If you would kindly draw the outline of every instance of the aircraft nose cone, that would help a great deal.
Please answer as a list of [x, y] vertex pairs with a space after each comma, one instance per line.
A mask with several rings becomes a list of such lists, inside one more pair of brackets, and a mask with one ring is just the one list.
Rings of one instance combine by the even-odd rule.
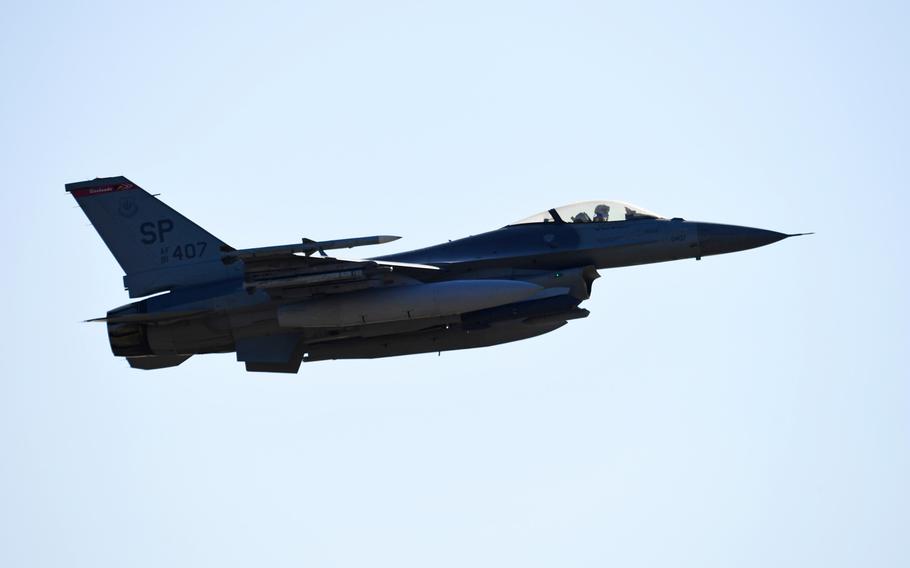
[[698, 231], [700, 248], [702, 256], [721, 254], [745, 250], [775, 243], [787, 237], [788, 235], [773, 231], [749, 227], [709, 223], [698, 223]]

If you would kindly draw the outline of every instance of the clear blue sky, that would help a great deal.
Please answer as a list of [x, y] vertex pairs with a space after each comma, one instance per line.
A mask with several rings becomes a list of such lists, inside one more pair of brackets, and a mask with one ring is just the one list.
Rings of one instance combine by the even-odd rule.
[[[5, 182], [0, 379], [0, 566], [199, 566], [484, 566], [901, 567], [910, 565], [910, 412], [907, 212], [910, 207], [910, 46], [907, 2], [265, 2], [247, 5], [119, 2], [9, 3], [0, 19], [0, 162]], [[608, 271], [595, 284], [589, 317], [543, 337], [489, 349], [381, 360], [306, 363], [296, 377], [247, 374], [231, 355], [196, 357], [177, 369], [139, 373], [111, 356], [103, 326], [80, 323], [126, 301], [119, 268], [62, 186], [65, 182], [123, 173], [226, 241], [240, 247], [386, 233], [406, 238], [363, 253], [377, 255], [482, 232], [553, 206], [586, 199], [621, 198], [666, 215], [818, 234], [735, 255]]]

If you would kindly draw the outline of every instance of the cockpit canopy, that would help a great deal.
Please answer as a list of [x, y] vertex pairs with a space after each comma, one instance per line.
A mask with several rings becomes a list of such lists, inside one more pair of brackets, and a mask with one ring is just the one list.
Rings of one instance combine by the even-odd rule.
[[[512, 224], [546, 223], [562, 221], [566, 223], [580, 223], [626, 221], [646, 219], [663, 219], [659, 215], [636, 206], [627, 203], [616, 201], [601, 200], [576, 203], [560, 207], [523, 219]], [[557, 217], [554, 219], [554, 211]]]

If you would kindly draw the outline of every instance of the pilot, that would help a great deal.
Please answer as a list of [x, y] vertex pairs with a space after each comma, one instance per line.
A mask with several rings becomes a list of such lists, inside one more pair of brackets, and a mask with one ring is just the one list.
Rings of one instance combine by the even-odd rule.
[[595, 215], [593, 221], [596, 222], [604, 222], [608, 221], [610, 207], [605, 204], [600, 204], [596, 206], [594, 211]]
[[572, 218], [573, 223], [591, 223], [591, 218], [586, 212], [582, 211], [574, 216]]

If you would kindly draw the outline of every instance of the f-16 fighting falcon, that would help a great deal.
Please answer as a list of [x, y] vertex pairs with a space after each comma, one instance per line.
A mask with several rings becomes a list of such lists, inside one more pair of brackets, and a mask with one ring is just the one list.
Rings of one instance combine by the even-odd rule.
[[112, 351], [137, 369], [158, 369], [179, 365], [195, 354], [234, 352], [247, 371], [296, 373], [302, 361], [384, 357], [490, 346], [543, 335], [590, 313], [578, 305], [590, 297], [597, 270], [729, 253], [767, 245], [795, 235], [748, 227], [668, 219], [626, 203], [602, 200], [557, 207], [489, 232], [425, 248], [364, 260], [344, 260], [329, 256], [325, 251], [386, 243], [400, 237], [372, 236], [323, 241], [306, 240], [292, 244], [236, 250], [122, 176], [65, 185], [124, 271], [124, 284], [131, 299], [151, 296], [114, 309], [94, 321], [105, 322]]

